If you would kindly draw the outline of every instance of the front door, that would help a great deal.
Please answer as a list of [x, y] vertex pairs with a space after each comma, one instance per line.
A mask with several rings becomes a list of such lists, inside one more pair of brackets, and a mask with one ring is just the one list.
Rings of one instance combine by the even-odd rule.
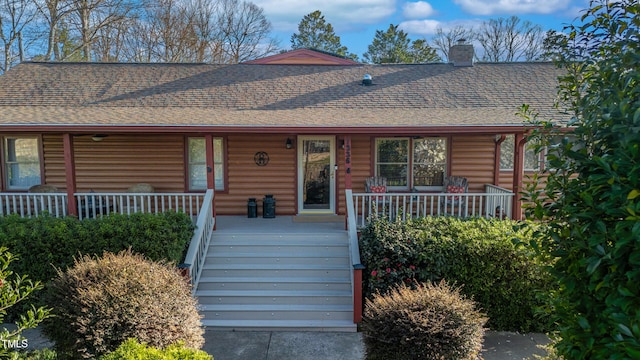
[[299, 199], [298, 208], [300, 213], [335, 213], [335, 193], [334, 146], [335, 138], [332, 136], [300, 136], [298, 139], [298, 162], [299, 166], [298, 173], [298, 187]]

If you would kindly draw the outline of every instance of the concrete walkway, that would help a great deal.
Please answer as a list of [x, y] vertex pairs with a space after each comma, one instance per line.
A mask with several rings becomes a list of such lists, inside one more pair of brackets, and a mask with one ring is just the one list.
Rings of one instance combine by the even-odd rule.
[[[361, 333], [300, 332], [238, 332], [206, 331], [206, 340], [203, 350], [213, 355], [215, 360], [314, 360], [318, 359], [337, 360], [355, 360], [364, 359], [364, 347]], [[548, 343], [548, 338], [542, 334], [520, 334], [504, 332], [488, 332], [485, 338], [484, 349], [482, 355], [484, 360], [517, 360], [533, 358], [534, 354], [543, 355], [544, 351], [536, 346]]]
[[[246, 332], [212, 331], [205, 331], [205, 343], [203, 350], [214, 356], [214, 360], [315, 360], [319, 359], [334, 360], [357, 360], [364, 359], [364, 346], [362, 340], [362, 333], [308, 332]], [[534, 354], [543, 355], [544, 351], [536, 346], [548, 343], [548, 338], [543, 334], [521, 334], [506, 332], [488, 332], [485, 337], [482, 355], [484, 360], [512, 360], [533, 359]], [[38, 329], [27, 331], [23, 334], [28, 341], [28, 349], [32, 350], [52, 347], [51, 342], [44, 338]]]

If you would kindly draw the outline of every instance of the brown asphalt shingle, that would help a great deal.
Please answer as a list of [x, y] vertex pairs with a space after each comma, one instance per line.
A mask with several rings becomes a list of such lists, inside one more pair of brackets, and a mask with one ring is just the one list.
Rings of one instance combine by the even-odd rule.
[[[148, 64], [22, 63], [0, 77], [0, 125], [26, 125], [56, 126], [69, 125], [250, 127], [378, 127], [481, 126], [522, 125], [522, 119], [515, 115], [521, 104], [528, 103], [545, 119], [564, 120], [553, 107], [557, 89], [557, 78], [562, 72], [550, 63], [508, 63], [476, 64], [472, 67], [455, 67], [449, 64], [331, 66], [294, 65], [262, 65]], [[361, 79], [367, 73], [373, 76], [373, 86], [361, 86]]]

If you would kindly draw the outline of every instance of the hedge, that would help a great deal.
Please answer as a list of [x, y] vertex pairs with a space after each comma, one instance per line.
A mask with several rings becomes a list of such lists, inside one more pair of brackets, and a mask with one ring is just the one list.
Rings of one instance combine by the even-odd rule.
[[487, 219], [461, 219], [450, 217], [428, 217], [402, 222], [389, 222], [383, 219], [373, 221], [361, 232], [360, 245], [362, 261], [366, 267], [364, 288], [366, 298], [371, 298], [377, 292], [385, 293], [394, 285], [403, 282], [407, 283], [431, 281], [435, 282], [445, 279], [450, 283], [461, 287], [461, 293], [474, 300], [489, 317], [488, 326], [493, 330], [502, 331], [543, 332], [550, 328], [548, 316], [539, 314], [536, 310], [548, 304], [549, 294], [553, 287], [545, 268], [546, 264], [537, 259], [524, 247], [515, 245], [532, 236], [532, 231], [519, 230], [518, 222], [509, 220]]
[[56, 274], [56, 268], [63, 270], [74, 265], [74, 259], [84, 255], [102, 255], [105, 251], [116, 253], [130, 248], [133, 252], [143, 254], [148, 259], [155, 261], [164, 260], [178, 265], [183, 260], [195, 227], [187, 214], [170, 211], [156, 214], [138, 213], [130, 215], [113, 214], [96, 218], [80, 220], [74, 217], [58, 218], [46, 215], [30, 218], [22, 218], [16, 215], [0, 217], [0, 246], [6, 247], [19, 258], [11, 264], [11, 271], [26, 275], [34, 281], [49, 282]]

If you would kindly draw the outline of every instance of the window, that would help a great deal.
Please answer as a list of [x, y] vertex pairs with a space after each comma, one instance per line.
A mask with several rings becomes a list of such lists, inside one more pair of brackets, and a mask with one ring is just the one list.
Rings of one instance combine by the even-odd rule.
[[[207, 190], [207, 177], [206, 152], [205, 139], [192, 137], [188, 139], [188, 174], [189, 190]], [[215, 137], [213, 140], [214, 162], [214, 177], [216, 190], [224, 190], [224, 146], [223, 138]]]
[[442, 186], [442, 182], [446, 171], [447, 145], [445, 138], [422, 138], [418, 139], [398, 138], [381, 138], [376, 140], [376, 176], [387, 178], [388, 188], [394, 190], [408, 190], [414, 187], [421, 190], [438, 189]]
[[[500, 169], [505, 171], [508, 170], [513, 170], [514, 164], [514, 157], [515, 135], [507, 135], [505, 140], [502, 142], [500, 152]], [[536, 154], [533, 146], [525, 145], [524, 166], [524, 171], [540, 171], [540, 158], [541, 154]]]
[[413, 140], [413, 179], [414, 177], [413, 186], [417, 188], [426, 187], [431, 187], [435, 186], [439, 187], [443, 186], [443, 179], [446, 171], [447, 149], [446, 139], [442, 138], [425, 138], [423, 139], [417, 139]]
[[22, 190], [27, 189], [32, 186], [41, 184], [41, 173], [39, 145], [38, 137], [4, 137], [3, 151], [5, 166], [5, 182], [7, 189], [18, 190]]

